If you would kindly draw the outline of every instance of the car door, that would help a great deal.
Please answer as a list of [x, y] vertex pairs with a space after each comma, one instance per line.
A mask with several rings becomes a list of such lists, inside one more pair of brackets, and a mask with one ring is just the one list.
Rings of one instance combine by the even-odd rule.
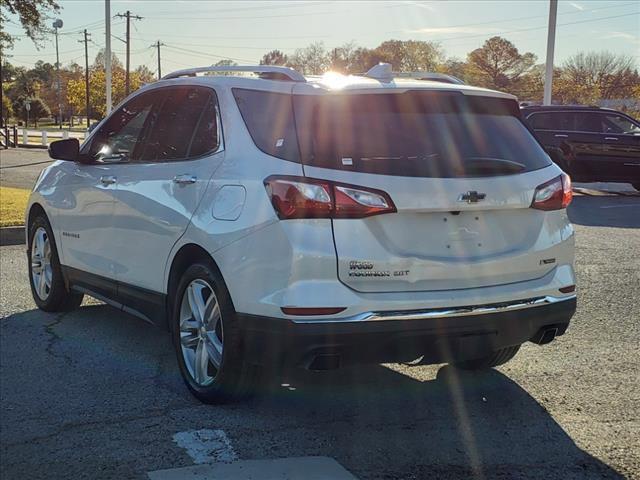
[[69, 163], [68, 183], [63, 190], [63, 198], [57, 202], [59, 207], [59, 235], [61, 246], [62, 262], [67, 268], [71, 280], [76, 284], [89, 289], [94, 293], [112, 298], [115, 293], [115, 259], [119, 253], [114, 247], [112, 235], [113, 217], [118, 176], [121, 164], [134, 150], [148, 119], [153, 103], [149, 95], [140, 95], [129, 101], [112, 114], [81, 148], [82, 163]]
[[593, 131], [585, 130], [588, 125], [580, 116], [581, 112], [566, 110], [556, 110], [552, 111], [535, 112], [526, 118], [529, 123], [555, 163], [572, 176], [578, 180], [587, 178], [589, 164], [602, 148], [598, 134], [598, 130]]
[[603, 144], [604, 155], [607, 159], [608, 165], [610, 165], [609, 173], [612, 181], [619, 181], [633, 183], [640, 182], [640, 125], [628, 117], [620, 113], [601, 113]]
[[216, 93], [211, 87], [182, 85], [155, 88], [158, 102], [140, 149], [129, 163], [122, 165], [118, 177], [112, 241], [121, 252], [115, 266], [118, 283], [118, 295], [122, 302], [142, 313], [150, 312], [146, 300], [155, 301], [165, 288], [163, 284], [165, 266], [172, 247], [185, 231], [207, 187], [212, 175], [224, 156]]

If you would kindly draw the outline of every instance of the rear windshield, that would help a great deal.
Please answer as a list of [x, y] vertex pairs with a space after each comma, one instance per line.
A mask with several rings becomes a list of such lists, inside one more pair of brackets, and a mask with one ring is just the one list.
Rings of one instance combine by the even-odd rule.
[[328, 168], [390, 175], [436, 177], [466, 177], [518, 173], [539, 169], [551, 164], [548, 156], [520, 120], [518, 106], [513, 100], [465, 95], [459, 92], [424, 92], [413, 91], [400, 94], [370, 94], [352, 95], [298, 96], [294, 98], [294, 107], [302, 157], [305, 164]]
[[[245, 102], [239, 101], [241, 109], [254, 105], [254, 115], [242, 114], [258, 147], [267, 153], [318, 167], [387, 175], [434, 177], [468, 177], [513, 174], [539, 169], [551, 165], [548, 156], [521, 121], [518, 105], [514, 100], [465, 95], [459, 92], [410, 91], [403, 93], [379, 94], [293, 95], [293, 111], [283, 105], [286, 96], [278, 96], [277, 103], [271, 94], [256, 91], [250, 100], [244, 91]], [[293, 149], [283, 155], [286, 144], [291, 145], [293, 130], [297, 133], [299, 151]], [[265, 96], [265, 101], [258, 103], [256, 96]], [[277, 104], [277, 109], [264, 108]]]

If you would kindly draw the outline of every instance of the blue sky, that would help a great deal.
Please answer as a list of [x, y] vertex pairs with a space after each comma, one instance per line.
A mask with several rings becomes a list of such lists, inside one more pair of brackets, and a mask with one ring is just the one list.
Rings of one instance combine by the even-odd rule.
[[[152, 71], [156, 69], [155, 49], [149, 47], [158, 39], [167, 45], [162, 48], [163, 73], [190, 66], [211, 64], [223, 58], [231, 58], [242, 65], [257, 62], [266, 51], [277, 48], [288, 54], [315, 41], [322, 41], [328, 49], [352, 41], [363, 46], [372, 47], [389, 38], [439, 41], [448, 56], [462, 58], [492, 35], [501, 35], [513, 41], [520, 51], [535, 52], [540, 62], [544, 62], [549, 1], [545, 0], [529, 1], [361, 1], [339, 2], [317, 1], [201, 1], [111, 0], [111, 15], [129, 11], [144, 18], [132, 22], [132, 67], [145, 63]], [[630, 55], [640, 65], [640, 1], [559, 0], [556, 64], [579, 51], [604, 50]], [[65, 21], [60, 38], [61, 63], [85, 62], [80, 30], [87, 28], [93, 37], [89, 49], [90, 63], [105, 42], [104, 0], [58, 0], [62, 8], [58, 17]], [[38, 51], [29, 39], [20, 37], [8, 60], [15, 64], [29, 66], [39, 59], [55, 63], [55, 49], [52, 37]], [[112, 21], [112, 34], [122, 39], [125, 34], [124, 20], [115, 17]], [[113, 37], [112, 48], [124, 62], [124, 43]], [[15, 18], [4, 26], [9, 33], [23, 34]]]

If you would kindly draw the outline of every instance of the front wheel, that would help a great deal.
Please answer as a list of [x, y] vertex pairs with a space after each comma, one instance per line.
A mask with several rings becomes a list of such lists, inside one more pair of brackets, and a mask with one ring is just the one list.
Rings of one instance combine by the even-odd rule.
[[29, 277], [32, 295], [37, 306], [42, 310], [49, 312], [69, 311], [79, 307], [83, 299], [83, 294], [67, 290], [64, 280], [56, 246], [51, 227], [45, 215], [39, 215], [29, 224], [29, 239], [27, 257], [29, 264]]
[[481, 370], [490, 368], [505, 364], [509, 361], [516, 355], [520, 348], [520, 344], [512, 347], [507, 347], [493, 352], [489, 355], [480, 358], [454, 363], [453, 365], [458, 368], [466, 370]]
[[253, 383], [253, 367], [245, 364], [243, 358], [241, 337], [230, 296], [221, 277], [207, 261], [190, 266], [182, 276], [175, 291], [175, 300], [172, 315], [172, 334], [181, 373], [188, 388], [198, 399], [205, 403], [222, 403], [234, 400], [246, 394], [249, 386]]

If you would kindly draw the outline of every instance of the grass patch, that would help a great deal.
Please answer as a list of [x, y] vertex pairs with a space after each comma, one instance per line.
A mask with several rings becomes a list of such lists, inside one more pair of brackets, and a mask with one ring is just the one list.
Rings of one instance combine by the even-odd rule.
[[20, 225], [24, 225], [24, 216], [30, 192], [29, 190], [24, 189], [0, 186], [0, 227]]

